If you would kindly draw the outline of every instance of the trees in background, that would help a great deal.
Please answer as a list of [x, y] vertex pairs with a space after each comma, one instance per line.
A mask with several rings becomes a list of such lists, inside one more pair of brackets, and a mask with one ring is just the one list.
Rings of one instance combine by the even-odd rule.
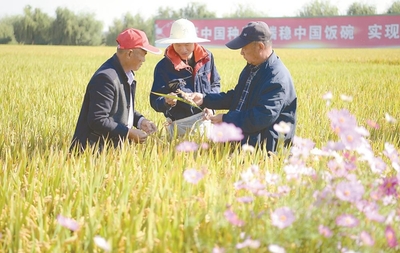
[[3, 44], [16, 43], [15, 36], [14, 37], [13, 19], [15, 18], [4, 18], [0, 23], [0, 44]]
[[5, 43], [16, 42], [20, 44], [33, 44], [44, 45], [48, 44], [61, 45], [102, 45], [102, 32], [103, 26], [101, 22], [94, 19], [94, 14], [83, 14], [77, 15], [65, 8], [57, 8], [55, 18], [50, 17], [48, 14], [44, 13], [39, 9], [34, 9], [29, 5], [24, 8], [22, 17], [19, 15], [0, 21], [0, 43]]
[[98, 45], [102, 44], [102, 32], [103, 26], [101, 22], [94, 19], [94, 14], [86, 13], [78, 15], [75, 14], [71, 11], [66, 8], [56, 8], [56, 17], [51, 27], [51, 44], [58, 45]]
[[216, 16], [215, 12], [212, 12], [208, 10], [205, 4], [202, 4], [194, 2], [189, 2], [186, 7], [179, 9], [179, 14], [180, 17], [184, 17], [189, 19], [196, 18], [216, 18]]
[[339, 11], [337, 7], [333, 5], [327, 0], [322, 1], [318, 0], [309, 3], [305, 5], [304, 5], [302, 10], [299, 10], [298, 15], [300, 17], [309, 17], [328, 16], [335, 16], [339, 15]]
[[224, 15], [224, 18], [237, 18], [256, 17], [267, 17], [268, 15], [258, 10], [255, 10], [248, 5], [239, 4], [234, 12], [230, 13]]
[[[217, 18], [215, 13], [208, 10], [206, 5], [194, 2], [190, 2], [184, 7], [177, 10], [167, 7], [162, 7], [158, 8], [157, 14], [153, 17], [146, 19], [139, 14], [133, 16], [128, 12], [124, 14], [120, 19], [114, 19], [113, 23], [108, 27], [108, 31], [104, 33], [102, 23], [94, 18], [96, 14], [90, 13], [77, 14], [66, 8], [57, 8], [54, 18], [43, 12], [39, 9], [34, 9], [28, 5], [23, 10], [23, 15], [17, 15], [0, 19], [0, 44], [16, 43], [23, 44], [43, 44], [66, 45], [86, 45], [90, 46], [103, 45], [116, 46], [115, 38], [124, 29], [130, 27], [135, 27], [146, 32], [150, 41], [154, 41], [154, 20], [163, 18], [176, 19], [183, 17], [189, 19], [212, 18]], [[315, 0], [303, 6], [297, 15], [301, 17], [332, 16], [339, 15], [339, 9], [327, 0]], [[266, 17], [267, 15], [258, 10], [254, 10], [248, 5], [240, 5], [231, 13], [225, 14], [223, 18], [237, 18]], [[347, 15], [372, 15], [376, 14], [376, 7], [356, 2], [348, 6]], [[400, 0], [395, 0], [385, 14], [400, 14]]]
[[396, 0], [398, 1], [394, 1], [387, 11], [387, 14], [399, 14], [400, 12], [400, 0]]
[[16, 40], [17, 41], [22, 44], [49, 44], [51, 40], [51, 32], [50, 30], [52, 22], [52, 18], [48, 14], [44, 13], [38, 8], [34, 9], [30, 6], [26, 6], [23, 11], [24, 12], [24, 16], [17, 16], [13, 24], [14, 35]]
[[140, 14], [135, 14], [137, 15], [133, 16], [129, 13], [127, 13], [120, 19], [114, 19], [113, 24], [109, 27], [109, 31], [105, 36], [105, 44], [108, 45], [116, 45], [116, 39], [119, 33], [123, 30], [129, 27], [134, 27], [141, 30], [146, 31], [146, 33], [149, 37], [148, 36], [149, 41], [152, 41], [152, 38], [150, 36], [150, 31], [152, 29], [152, 25], [147, 22]]
[[347, 11], [347, 15], [375, 15], [376, 13], [376, 7], [371, 5], [366, 5], [368, 4], [357, 2], [353, 2], [349, 7]]

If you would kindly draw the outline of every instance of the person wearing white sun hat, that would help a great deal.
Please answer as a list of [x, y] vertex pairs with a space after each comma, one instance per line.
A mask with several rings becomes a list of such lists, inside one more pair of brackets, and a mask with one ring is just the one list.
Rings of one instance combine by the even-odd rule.
[[[212, 52], [197, 43], [209, 42], [209, 40], [197, 36], [196, 28], [192, 22], [186, 19], [182, 18], [173, 22], [170, 32], [170, 36], [156, 41], [155, 44], [170, 44], [165, 50], [163, 59], [158, 62], [154, 70], [154, 78], [151, 91], [157, 93], [168, 94], [174, 96], [181, 96], [180, 91], [187, 93], [197, 92], [204, 94], [220, 92], [220, 76], [217, 70]], [[197, 107], [170, 97], [160, 96], [150, 92], [150, 103], [152, 108], [158, 112], [163, 113], [167, 120], [169, 137], [181, 137], [188, 133], [195, 133], [206, 134], [211, 126], [210, 120], [203, 120], [203, 112]]]

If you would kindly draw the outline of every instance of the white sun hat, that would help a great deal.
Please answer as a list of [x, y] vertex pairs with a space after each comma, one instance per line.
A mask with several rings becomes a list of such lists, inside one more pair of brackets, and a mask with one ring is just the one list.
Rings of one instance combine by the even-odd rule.
[[165, 38], [161, 39], [155, 41], [155, 43], [162, 44], [183, 43], [190, 43], [209, 42], [210, 40], [197, 37], [196, 29], [194, 25], [191, 21], [182, 18], [175, 21], [173, 23], [171, 27], [170, 34], [169, 38]]

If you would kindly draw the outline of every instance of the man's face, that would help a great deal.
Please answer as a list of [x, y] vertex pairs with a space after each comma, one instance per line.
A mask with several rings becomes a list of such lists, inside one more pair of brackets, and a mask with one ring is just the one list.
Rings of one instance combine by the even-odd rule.
[[253, 65], [257, 65], [259, 64], [260, 54], [260, 42], [252, 42], [248, 44], [241, 49], [241, 54], [248, 63]]
[[128, 52], [129, 56], [130, 67], [133, 71], [137, 71], [145, 61], [145, 57], [147, 53], [148, 52], [144, 50], [139, 48], [134, 48], [136, 49], [133, 49]]
[[191, 58], [194, 50], [194, 43], [175, 43], [174, 42], [173, 47], [176, 52], [180, 57], [183, 60], [187, 60]]

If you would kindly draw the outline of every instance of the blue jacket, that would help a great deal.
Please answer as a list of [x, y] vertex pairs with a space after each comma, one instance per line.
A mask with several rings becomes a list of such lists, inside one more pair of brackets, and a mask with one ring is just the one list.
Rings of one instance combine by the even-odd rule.
[[[187, 93], [198, 92], [205, 94], [208, 93], [220, 93], [220, 77], [217, 71], [212, 53], [203, 47], [195, 43], [194, 53], [195, 64], [193, 68], [181, 60], [179, 56], [175, 51], [172, 45], [166, 48], [164, 58], [157, 63], [154, 72], [154, 79], [151, 91], [166, 94], [176, 91], [178, 88]], [[155, 111], [163, 113], [165, 117], [169, 117], [173, 120], [189, 117], [200, 112], [200, 110], [194, 107], [179, 101], [173, 108], [166, 104], [164, 98], [151, 93], [150, 96], [150, 102], [151, 106]], [[175, 80], [178, 84], [171, 87], [167, 84]]]
[[[98, 149], [102, 150], [106, 141], [110, 141], [110, 144], [115, 147], [126, 138], [129, 130], [127, 126], [130, 106], [130, 94], [131, 92], [134, 106], [135, 86], [135, 80], [132, 89], [128, 82], [128, 78], [121, 65], [115, 53], [111, 58], [104, 62], [91, 78], [87, 86], [78, 120], [71, 144], [71, 151], [77, 147], [81, 150], [85, 149], [88, 145], [99, 145]], [[134, 125], [136, 128], [140, 118], [144, 116], [134, 110]]]
[[282, 121], [292, 124], [290, 132], [285, 135], [285, 144], [289, 146], [295, 134], [296, 121], [297, 97], [292, 78], [290, 73], [278, 56], [273, 52], [267, 61], [261, 64], [260, 68], [251, 83], [247, 97], [241, 111], [236, 111], [237, 106], [249, 74], [251, 65], [247, 64], [240, 74], [238, 83], [234, 89], [218, 94], [207, 94], [204, 98], [202, 106], [212, 109], [225, 109], [229, 110], [223, 117], [223, 122], [232, 123], [243, 130], [244, 137], [241, 143], [243, 144], [247, 143], [255, 147], [259, 146], [275, 153], [278, 139], [278, 134], [273, 128], [274, 124], [277, 124]]

